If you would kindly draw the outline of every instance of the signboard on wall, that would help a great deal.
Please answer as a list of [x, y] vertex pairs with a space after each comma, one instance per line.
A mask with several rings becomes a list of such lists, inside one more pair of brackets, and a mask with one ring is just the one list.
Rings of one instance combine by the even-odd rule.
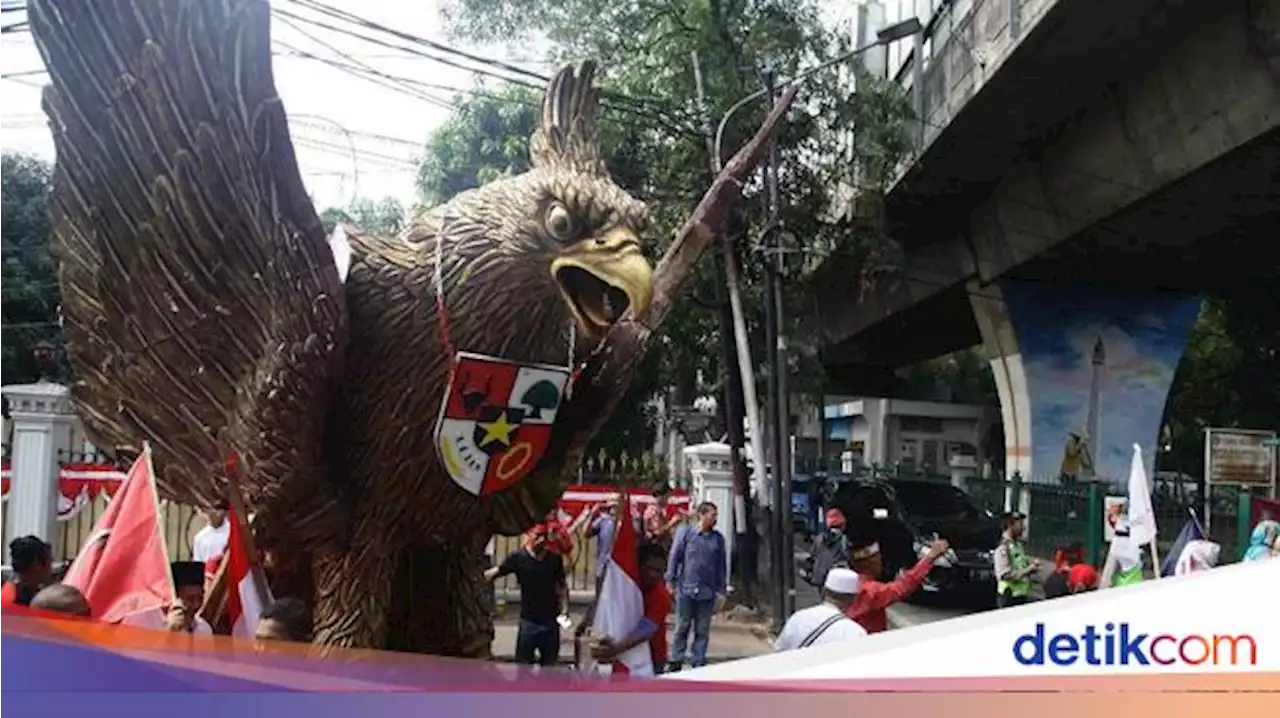
[[1205, 454], [1207, 482], [1212, 485], [1232, 485], [1256, 488], [1268, 488], [1273, 485], [1276, 475], [1276, 432], [1234, 429], [1207, 429]]

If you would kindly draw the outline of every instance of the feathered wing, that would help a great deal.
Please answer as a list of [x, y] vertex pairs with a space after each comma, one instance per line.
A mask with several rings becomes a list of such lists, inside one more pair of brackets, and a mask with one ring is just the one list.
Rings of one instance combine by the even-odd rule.
[[30, 0], [32, 32], [53, 78], [43, 103], [51, 121], [57, 155], [50, 212], [63, 301], [63, 329], [77, 380], [72, 394], [91, 435], [103, 448], [153, 445], [161, 493], [169, 499], [208, 505], [226, 495], [222, 464], [228, 451], [237, 450], [250, 466], [241, 483], [254, 509], [290, 505], [292, 511], [319, 510], [324, 425], [328, 403], [345, 349], [346, 316], [343, 290], [317, 214], [302, 184], [271, 69], [268, 3], [263, 0]]

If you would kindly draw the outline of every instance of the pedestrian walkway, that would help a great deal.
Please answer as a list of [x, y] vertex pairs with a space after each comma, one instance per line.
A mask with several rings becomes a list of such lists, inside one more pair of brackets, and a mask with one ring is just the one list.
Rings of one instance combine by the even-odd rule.
[[[746, 624], [720, 616], [713, 617], [708, 653], [708, 663], [717, 663], [765, 654], [772, 651], [772, 645], [768, 640], [760, 637], [750, 624]], [[495, 621], [495, 636], [491, 651], [496, 661], [513, 661], [518, 627], [519, 605], [508, 604], [504, 616]], [[572, 663], [573, 651], [573, 633], [571, 629], [561, 632], [561, 645], [560, 658], [563, 663]], [[571, 608], [570, 616], [576, 627], [585, 614], [585, 606], [575, 606]], [[674, 629], [674, 614], [669, 618], [667, 627], [669, 638]]]

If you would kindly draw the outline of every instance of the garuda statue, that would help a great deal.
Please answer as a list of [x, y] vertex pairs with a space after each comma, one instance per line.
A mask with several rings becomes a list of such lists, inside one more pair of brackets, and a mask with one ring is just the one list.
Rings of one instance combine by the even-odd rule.
[[272, 74], [268, 3], [259, 0], [30, 0], [30, 26], [53, 79], [43, 98], [58, 152], [50, 207], [66, 344], [77, 379], [72, 395], [94, 443], [127, 453], [150, 441], [163, 497], [206, 507], [228, 495], [224, 459], [233, 452], [244, 459], [240, 482], [260, 546], [301, 567], [292, 576], [310, 593], [319, 644], [376, 647], [475, 657], [487, 655], [492, 629], [479, 569], [483, 548], [492, 534], [517, 535], [552, 508], [588, 443], [622, 394], [655, 326], [761, 155], [763, 133], [731, 163], [732, 180], [717, 183], [656, 276], [641, 251], [647, 209], [610, 179], [597, 144], [598, 92], [590, 65], [561, 71], [550, 82], [530, 147], [532, 170], [467, 192], [417, 217], [399, 237], [370, 236], [352, 228], [327, 237], [302, 182]]

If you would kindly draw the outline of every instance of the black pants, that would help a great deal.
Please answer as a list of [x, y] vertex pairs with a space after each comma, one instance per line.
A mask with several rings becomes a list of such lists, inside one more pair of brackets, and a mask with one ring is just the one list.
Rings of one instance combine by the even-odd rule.
[[997, 606], [1001, 608], [1011, 607], [1025, 604], [1029, 600], [1028, 596], [1013, 596], [1010, 592], [1006, 592], [998, 595]]
[[559, 659], [560, 639], [560, 628], [553, 620], [549, 625], [521, 618], [519, 625], [515, 651], [515, 659], [518, 664], [532, 665], [537, 664], [547, 666], [556, 665]]

